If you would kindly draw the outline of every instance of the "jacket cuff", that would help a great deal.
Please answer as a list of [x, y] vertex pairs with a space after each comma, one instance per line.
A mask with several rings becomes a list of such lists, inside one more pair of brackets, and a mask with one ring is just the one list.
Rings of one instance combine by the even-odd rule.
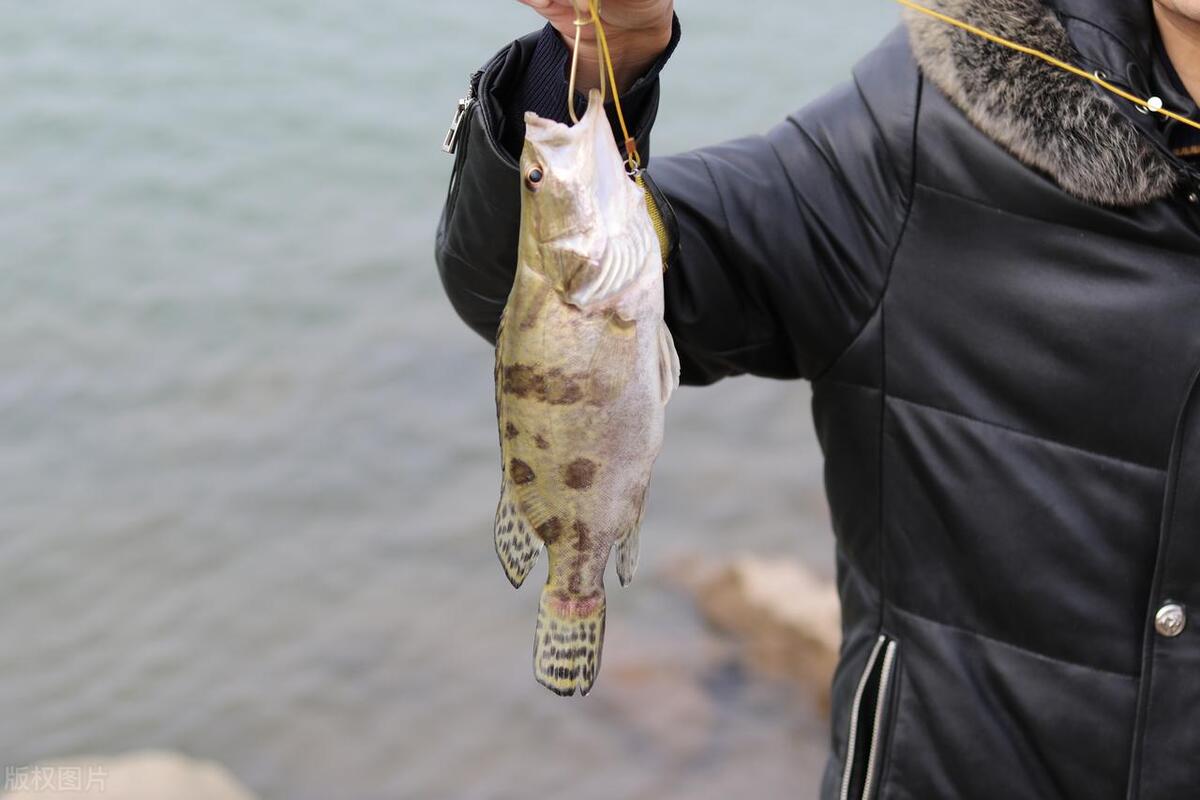
[[[547, 23], [538, 35], [524, 62], [524, 69], [502, 70], [499, 76], [509, 80], [509, 86], [495, 85], [490, 90], [502, 110], [503, 122], [494, 127], [501, 132], [501, 146], [514, 160], [519, 158], [524, 138], [524, 112], [532, 111], [541, 117], [564, 123], [568, 122], [567, 100], [570, 53], [554, 27]], [[659, 75], [678, 44], [681, 32], [678, 16], [673, 16], [671, 39], [662, 53], [620, 98], [627, 122], [640, 147], [653, 119], [657, 105]], [[587, 96], [577, 91], [574, 100], [577, 114], [582, 115], [587, 106]], [[605, 105], [615, 132], [619, 130], [614, 105], [610, 102]]]

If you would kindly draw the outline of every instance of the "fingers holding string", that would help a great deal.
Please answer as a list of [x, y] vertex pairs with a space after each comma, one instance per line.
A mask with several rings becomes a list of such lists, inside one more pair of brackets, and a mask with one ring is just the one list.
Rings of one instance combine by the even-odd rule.
[[[531, 8], [548, 21], [566, 38], [571, 38], [572, 21], [578, 16], [578, 8], [576, 0], [516, 0], [521, 4]], [[586, 16], [587, 10], [587, 0], [580, 0]]]

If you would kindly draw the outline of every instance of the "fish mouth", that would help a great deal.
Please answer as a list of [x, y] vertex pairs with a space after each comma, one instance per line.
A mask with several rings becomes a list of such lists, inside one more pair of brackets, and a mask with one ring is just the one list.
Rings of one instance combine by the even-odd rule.
[[604, 99], [596, 88], [589, 91], [587, 108], [585, 112], [573, 126], [547, 118], [542, 117], [531, 111], [526, 111], [524, 115], [526, 130], [526, 138], [543, 144], [563, 146], [571, 144], [590, 134], [604, 116]]

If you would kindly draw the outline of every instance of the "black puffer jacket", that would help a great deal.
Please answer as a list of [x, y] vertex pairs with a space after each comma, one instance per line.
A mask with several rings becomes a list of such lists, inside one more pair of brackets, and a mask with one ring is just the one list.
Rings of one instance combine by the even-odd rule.
[[[925, 18], [913, 18], [856, 67], [853, 80], [764, 135], [653, 161], [649, 171], [671, 204], [681, 248], [666, 276], [667, 316], [690, 384], [738, 373], [811, 380], [835, 534], [845, 639], [833, 686], [832, 751], [819, 796], [895, 800], [1187, 800], [1200, 797], [1200, 282], [1200, 176], [1168, 152], [1159, 122], [1083, 81]], [[496, 137], [501, 94], [529, 49], [528, 40], [500, 54], [482, 75], [478, 110], [469, 116], [438, 241], [438, 262], [448, 294], [463, 318], [490, 338], [512, 280], [518, 217], [518, 175]], [[1151, 90], [1149, 0], [941, 0], [941, 9], [1091, 68], [1144, 97]]]

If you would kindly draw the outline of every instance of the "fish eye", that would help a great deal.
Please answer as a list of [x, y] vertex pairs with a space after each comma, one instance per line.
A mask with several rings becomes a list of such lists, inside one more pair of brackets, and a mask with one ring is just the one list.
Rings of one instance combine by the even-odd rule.
[[535, 190], [542, 181], [544, 177], [543, 169], [539, 166], [533, 166], [528, 172], [525, 179], [526, 185], [530, 190]]

